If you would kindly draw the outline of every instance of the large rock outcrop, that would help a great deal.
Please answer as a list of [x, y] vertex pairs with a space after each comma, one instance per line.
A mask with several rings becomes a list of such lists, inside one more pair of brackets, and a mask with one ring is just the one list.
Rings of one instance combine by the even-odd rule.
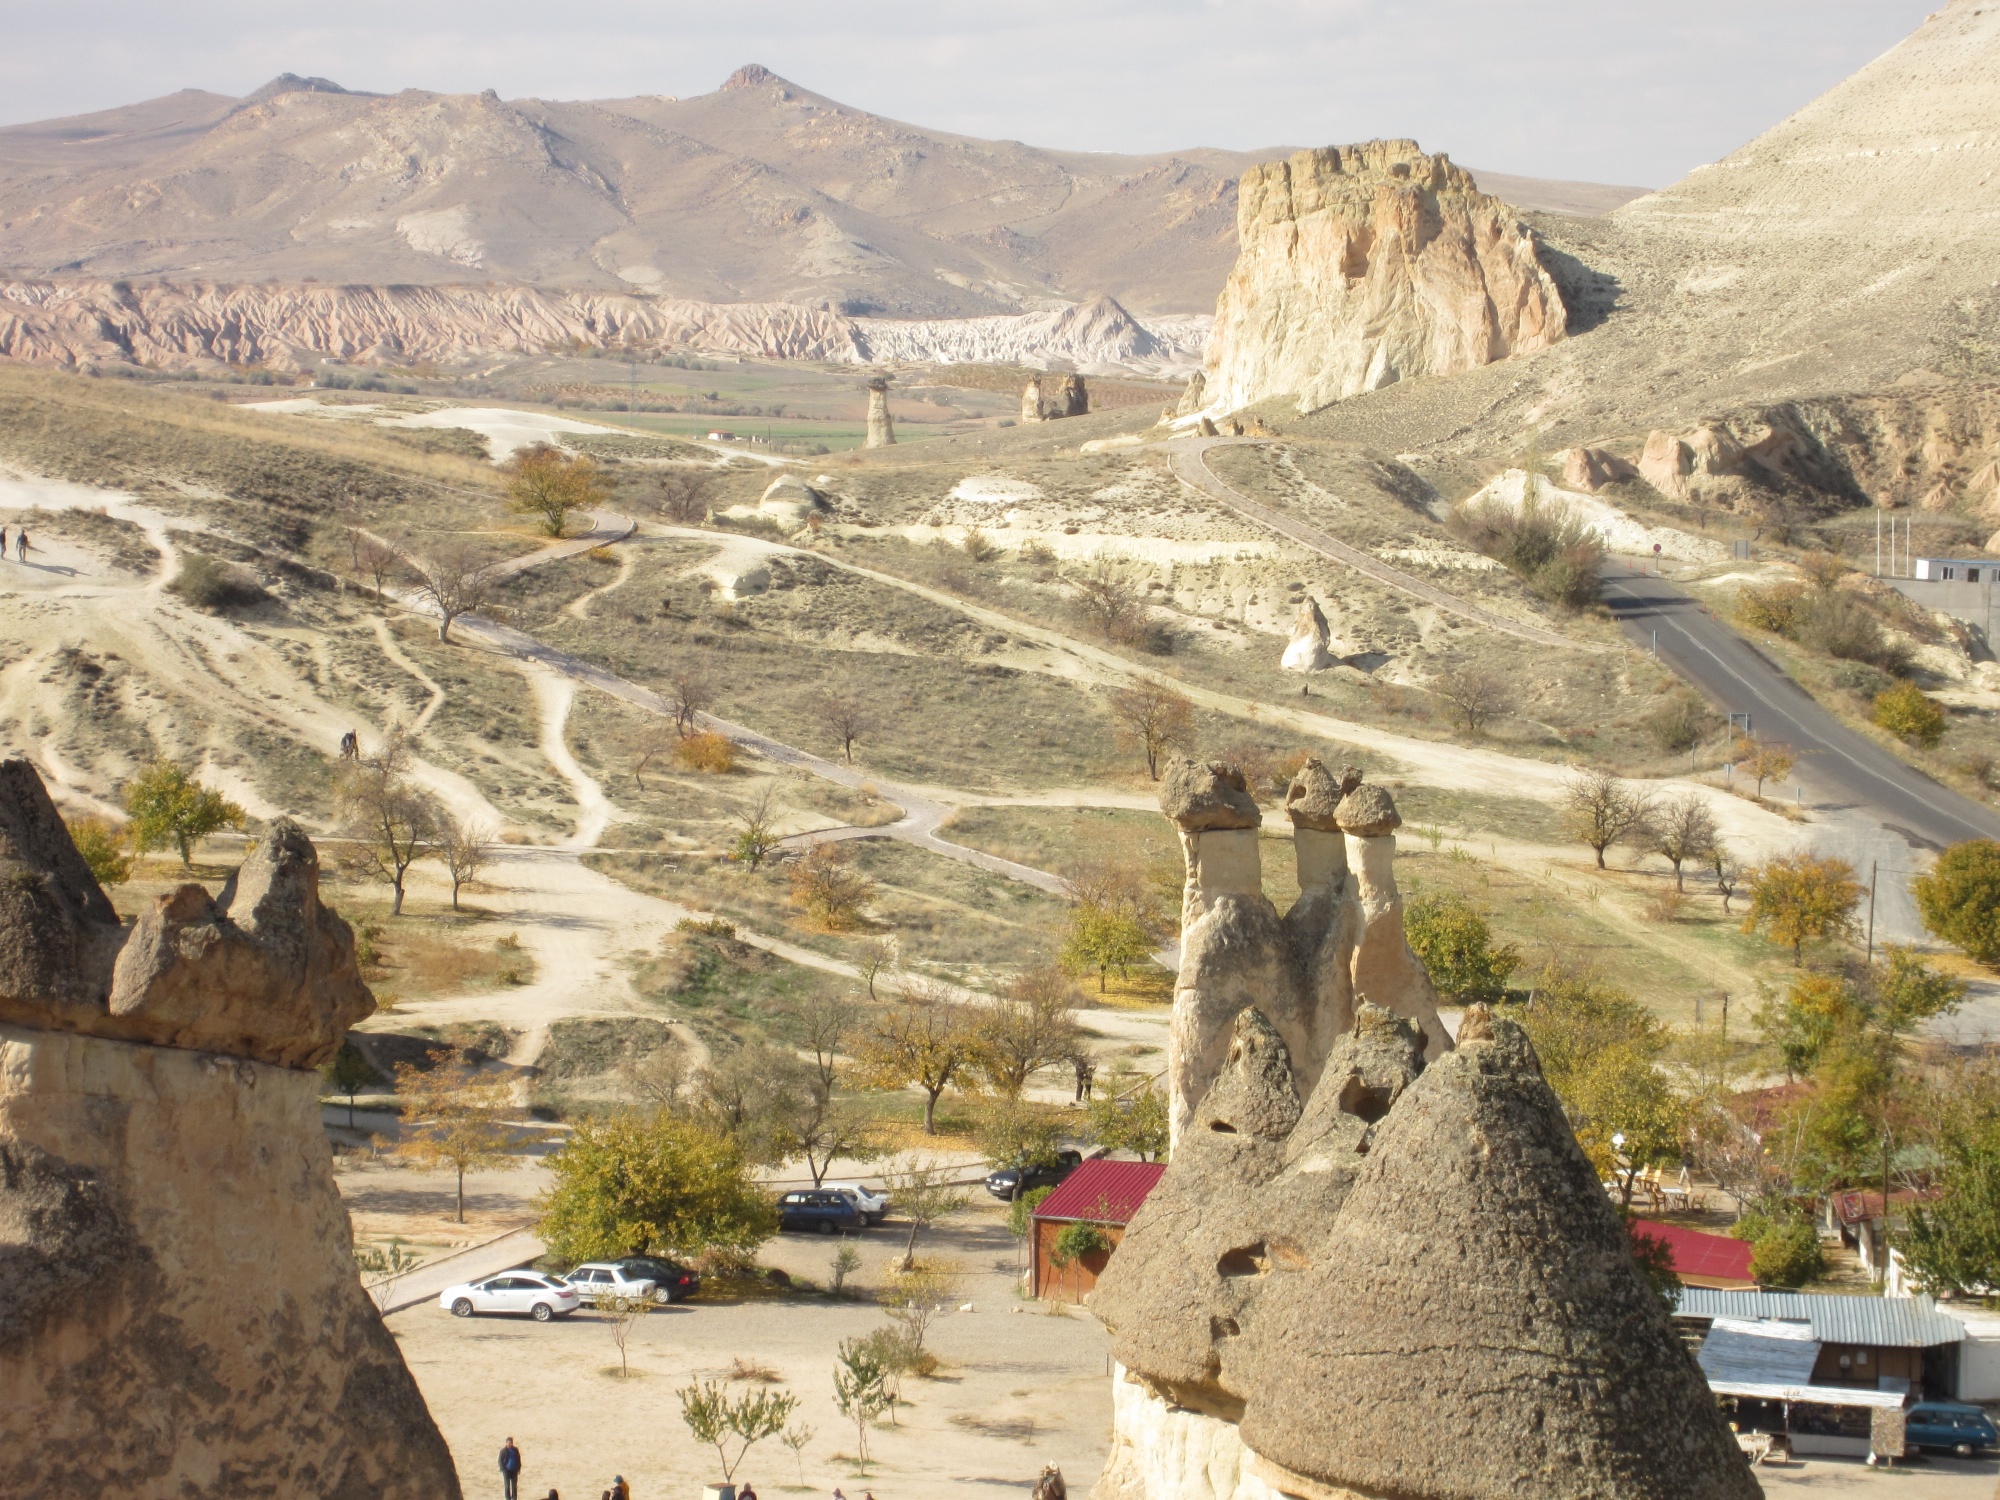
[[1551, 345], [1564, 337], [1568, 317], [1560, 290], [1539, 257], [1536, 239], [1505, 202], [1480, 192], [1470, 174], [1441, 155], [1425, 155], [1412, 140], [1393, 140], [1305, 151], [1245, 172], [1238, 187], [1239, 256], [1219, 300], [1206, 363], [1206, 393], [1211, 411], [1230, 411], [1269, 397], [1292, 394], [1304, 412], [1411, 377], [1457, 373]]
[[20, 759], [0, 764], [0, 1287], [0, 1433], [9, 1454], [0, 1494], [278, 1500], [459, 1496], [450, 1455], [352, 1263], [350, 1226], [333, 1181], [311, 1065], [335, 1051], [348, 1025], [372, 1012], [347, 925], [318, 901], [318, 856], [295, 824], [276, 823], [217, 900], [192, 884], [156, 901], [128, 931], [81, 860], [32, 767]]
[[1666, 1500], [1748, 1500], [1759, 1492], [1695, 1365], [1633, 1260], [1622, 1223], [1581, 1151], [1522, 1031], [1477, 1006], [1467, 1013], [1457, 1048], [1426, 1065], [1413, 1024], [1363, 1002], [1352, 1031], [1330, 1051], [1315, 1089], [1301, 1102], [1281, 1037], [1255, 1009], [1238, 1016], [1227, 1063], [1176, 1148], [1169, 1170], [1130, 1225], [1090, 1303], [1113, 1330], [1115, 1436], [1095, 1500]]

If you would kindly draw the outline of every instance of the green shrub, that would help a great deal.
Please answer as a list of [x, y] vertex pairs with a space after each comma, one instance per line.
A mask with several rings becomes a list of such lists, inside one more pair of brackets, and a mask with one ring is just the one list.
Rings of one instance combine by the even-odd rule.
[[1506, 981], [1520, 962], [1518, 949], [1509, 944], [1493, 946], [1490, 928], [1484, 916], [1463, 896], [1451, 893], [1421, 895], [1410, 901], [1405, 912], [1405, 932], [1411, 948], [1423, 963], [1438, 991], [1462, 1003], [1497, 1002], [1505, 998]]
[[1715, 716], [1697, 695], [1683, 691], [1673, 691], [1641, 721], [1648, 735], [1661, 750], [1670, 753], [1685, 753], [1693, 748], [1717, 726]]
[[1935, 746], [1946, 730], [1943, 708], [1909, 681], [1890, 687], [1875, 697], [1871, 719], [1874, 723], [1903, 739], [1928, 749]]
[[1452, 517], [1453, 529], [1477, 550], [1498, 561], [1521, 578], [1538, 597], [1572, 611], [1597, 603], [1602, 594], [1598, 570], [1605, 552], [1602, 537], [1563, 502], [1542, 497], [1538, 481], [1529, 481], [1536, 487], [1526, 492], [1518, 508], [1494, 499], [1457, 508]]
[[1746, 626], [1788, 636], [1792, 634], [1800, 604], [1805, 594], [1804, 587], [1794, 583], [1780, 583], [1765, 587], [1747, 586], [1739, 593], [1735, 612], [1738, 622]]
[[1968, 840], [1946, 848], [1929, 873], [1919, 877], [1913, 884], [1920, 915], [1927, 932], [1957, 947], [1982, 964], [2000, 964], [2000, 844], [1990, 840]]
[[1792, 1217], [1774, 1219], [1755, 1212], [1744, 1215], [1730, 1232], [1736, 1238], [1750, 1242], [1752, 1251], [1751, 1266], [1753, 1276], [1762, 1284], [1786, 1287], [1799, 1287], [1814, 1281], [1825, 1272], [1825, 1261], [1816, 1229], [1808, 1219]]

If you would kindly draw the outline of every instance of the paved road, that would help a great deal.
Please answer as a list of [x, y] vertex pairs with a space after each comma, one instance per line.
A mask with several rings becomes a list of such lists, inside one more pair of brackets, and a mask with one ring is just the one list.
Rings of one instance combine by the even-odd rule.
[[545, 1252], [543, 1242], [530, 1230], [522, 1229], [424, 1264], [396, 1279], [377, 1279], [365, 1285], [384, 1315], [436, 1299], [446, 1288], [531, 1264]]
[[2000, 815], [1929, 778], [1842, 724], [1745, 639], [1703, 609], [1700, 603], [1662, 577], [1636, 575], [1615, 563], [1605, 578], [1605, 600], [1634, 643], [1651, 648], [1656, 637], [1658, 658], [1726, 710], [1751, 713], [1753, 732], [1760, 738], [1784, 743], [1799, 757], [1794, 775], [1811, 798], [1839, 809], [1866, 810], [1911, 846], [1934, 849], [1969, 838], [2000, 838]]
[[1262, 439], [1196, 438], [1175, 440], [1166, 445], [1170, 469], [1183, 483], [1260, 525], [1391, 588], [1485, 628], [1543, 645], [1568, 649], [1599, 650], [1533, 624], [1508, 619], [1385, 562], [1306, 523], [1291, 514], [1248, 497], [1228, 485], [1206, 465], [1206, 452], [1214, 446], [1267, 441]]

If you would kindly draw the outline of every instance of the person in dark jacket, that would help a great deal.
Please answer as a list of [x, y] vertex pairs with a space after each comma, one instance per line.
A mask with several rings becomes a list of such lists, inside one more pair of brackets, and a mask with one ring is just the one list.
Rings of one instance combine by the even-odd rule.
[[505, 1500], [517, 1500], [519, 1478], [522, 1466], [521, 1454], [510, 1435], [499, 1452], [498, 1465], [503, 1478]]

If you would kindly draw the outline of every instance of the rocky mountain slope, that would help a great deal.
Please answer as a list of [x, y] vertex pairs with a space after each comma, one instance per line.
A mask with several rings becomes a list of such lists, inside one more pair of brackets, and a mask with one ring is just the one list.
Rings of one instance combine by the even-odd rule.
[[[407, 91], [390, 97], [349, 92], [326, 80], [285, 76], [242, 100], [191, 90], [118, 110], [0, 129], [0, 263], [28, 277], [435, 284], [495, 281], [712, 302], [799, 302], [856, 315], [928, 318], [993, 314], [1105, 292], [1141, 314], [1208, 313], [1235, 253], [1236, 179], [1245, 168], [1284, 153], [1199, 150], [1145, 157], [1056, 151], [922, 130], [851, 108], [750, 65], [702, 97], [566, 102]], [[1508, 178], [1513, 202], [1600, 213], [1637, 191]]]

